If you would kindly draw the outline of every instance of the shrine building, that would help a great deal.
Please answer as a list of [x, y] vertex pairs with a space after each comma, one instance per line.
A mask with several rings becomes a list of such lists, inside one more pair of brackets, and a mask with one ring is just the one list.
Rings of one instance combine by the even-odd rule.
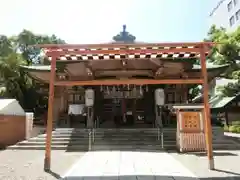
[[[122, 31], [117, 35], [113, 37], [113, 42], [102, 44], [61, 44], [35, 45], [42, 49], [45, 54], [45, 59], [50, 65], [23, 66], [31, 77], [39, 82], [48, 86], [47, 90], [48, 96], [46, 151], [44, 169], [50, 169], [51, 150], [52, 132], [54, 127], [82, 128], [89, 130], [89, 147], [91, 147], [92, 137], [97, 129], [131, 129], [135, 130], [140, 129], [156, 129], [159, 140], [159, 134], [163, 134], [163, 129], [168, 126], [175, 124], [176, 138], [177, 146], [180, 151], [199, 151], [206, 150], [208, 156], [209, 168], [214, 170], [214, 163], [212, 147], [212, 138], [211, 117], [209, 101], [209, 85], [212, 79], [224, 72], [228, 66], [215, 66], [207, 67], [207, 57], [211, 50], [212, 46], [217, 45], [211, 42], [169, 43], [147, 43], [137, 42], [135, 37], [126, 31], [125, 24]], [[191, 96], [190, 89], [195, 85], [202, 85], [203, 103], [199, 104], [195, 104], [191, 103]], [[44, 94], [44, 87], [42, 91]]]
[[[110, 54], [106, 55], [102, 54], [84, 55], [72, 55], [70, 51], [68, 55], [60, 56], [56, 63], [56, 81], [67, 82], [68, 86], [60, 85], [55, 86], [53, 109], [53, 121], [55, 127], [87, 127], [86, 119], [85, 98], [85, 89], [90, 88], [94, 90], [94, 102], [93, 109], [94, 118], [97, 122], [96, 126], [99, 128], [113, 128], [117, 127], [144, 128], [156, 126], [156, 107], [154, 91], [159, 88], [164, 89], [164, 102], [161, 123], [165, 127], [176, 123], [176, 115], [170, 111], [173, 105], [191, 103], [191, 94], [190, 90], [193, 86], [192, 80], [202, 77], [201, 66], [196, 63], [199, 57], [197, 53], [191, 52], [164, 53], [164, 52], [152, 54], [148, 53], [144, 54], [138, 53], [128, 55], [122, 54]], [[51, 65], [34, 65], [23, 67], [33, 79], [37, 80], [43, 86], [38, 90], [44, 95], [48, 95], [48, 86], [50, 79], [50, 75]], [[143, 43], [136, 41], [135, 37], [126, 31], [126, 26], [123, 26], [123, 30], [113, 38], [112, 42], [103, 45], [108, 46], [126, 44], [133, 44], [137, 46]], [[213, 65], [207, 68], [208, 74], [208, 82], [226, 70], [227, 65]], [[188, 79], [188, 83], [183, 84], [171, 82], [171, 79], [179, 80]], [[71, 83], [75, 81], [91, 82], [87, 85], [75, 85]], [[132, 80], [133, 84], [121, 83], [125, 80]], [[149, 84], [144, 82], [146, 80], [153, 81]], [[120, 82], [111, 84], [115, 80], [119, 80]], [[161, 84], [157, 84], [157, 80], [162, 80]], [[95, 81], [103, 82], [96, 85]], [[47, 58], [50, 63], [51, 57]], [[172, 47], [163, 47], [167, 49]]]

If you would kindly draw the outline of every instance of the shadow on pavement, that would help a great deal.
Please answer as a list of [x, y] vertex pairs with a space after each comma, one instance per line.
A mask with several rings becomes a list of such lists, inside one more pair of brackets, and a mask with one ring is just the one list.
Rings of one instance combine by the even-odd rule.
[[57, 179], [61, 179], [61, 176], [60, 175], [56, 173], [51, 170], [47, 170], [49, 171], [44, 171], [49, 174], [53, 177]]
[[[227, 176], [225, 177], [213, 177], [201, 178], [197, 178], [200, 180], [240, 180], [240, 176]], [[182, 180], [181, 178], [180, 180]]]
[[83, 177], [77, 176], [70, 176], [60, 179], [63, 180], [101, 180], [99, 179], [104, 180], [211, 180], [209, 179], [214, 180], [239, 180], [240, 178], [240, 176], [230, 177], [217, 177], [201, 178], [193, 177], [175, 176], [163, 176], [159, 175], [155, 176], [149, 175], [126, 175], [124, 176], [81, 176]]
[[[216, 156], [238, 156], [238, 154], [236, 154], [228, 152], [214, 152], [213, 155]], [[203, 157], [203, 156], [207, 156], [206, 152], [190, 152], [185, 154], [189, 154], [198, 156]]]
[[214, 170], [214, 171], [226, 173], [233, 175], [238, 176], [240, 177], [240, 173], [237, 173], [229, 171], [217, 169]]

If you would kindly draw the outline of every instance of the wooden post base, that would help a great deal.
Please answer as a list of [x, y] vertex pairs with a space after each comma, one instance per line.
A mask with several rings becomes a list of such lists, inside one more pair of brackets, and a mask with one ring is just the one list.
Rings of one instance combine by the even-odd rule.
[[214, 170], [215, 169], [214, 164], [214, 159], [212, 158], [213, 159], [209, 159], [209, 168], [210, 170]]
[[45, 157], [44, 162], [44, 171], [48, 172], [49, 170], [50, 172], [50, 158]]

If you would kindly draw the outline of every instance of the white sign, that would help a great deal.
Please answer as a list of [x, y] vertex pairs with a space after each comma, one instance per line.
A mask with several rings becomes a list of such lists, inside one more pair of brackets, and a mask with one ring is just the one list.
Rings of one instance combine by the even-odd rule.
[[132, 115], [132, 111], [127, 111], [126, 115], [127, 114], [128, 115]]
[[163, 89], [156, 89], [155, 92], [155, 99], [156, 105], [162, 106], [163, 104], [164, 106], [165, 101], [164, 103], [165, 99], [164, 89], [163, 91]]
[[87, 107], [95, 105], [94, 104], [94, 90], [90, 89], [87, 89], [85, 92], [85, 103]]
[[69, 105], [68, 114], [76, 115], [80, 115], [84, 113], [84, 109], [85, 105], [83, 104], [71, 104]]

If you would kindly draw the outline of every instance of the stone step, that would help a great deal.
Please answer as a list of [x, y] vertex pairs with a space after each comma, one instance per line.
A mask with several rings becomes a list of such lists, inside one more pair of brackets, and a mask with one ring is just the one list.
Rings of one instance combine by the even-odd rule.
[[[83, 142], [82, 140], [82, 142], [72, 141], [68, 142], [70, 141], [52, 141], [52, 146], [59, 145], [74, 145], [72, 146], [77, 145], [88, 145], [88, 140], [87, 142]], [[46, 143], [44, 142], [32, 142], [26, 141], [28, 142], [21, 142], [15, 145], [24, 146], [36, 146], [41, 145], [45, 146]]]
[[[157, 137], [157, 134], [152, 135], [144, 134], [139, 135], [131, 134], [130, 135], [126, 134], [118, 134], [120, 135], [115, 134], [107, 135], [108, 134], [102, 135], [101, 135], [98, 133], [95, 134], [96, 137], [100, 137], [105, 138], [105, 137], [110, 138], [126, 138], [130, 137], [130, 138], [134, 137], [138, 137], [140, 139], [146, 137]], [[88, 138], [88, 134], [83, 135], [81, 134], [68, 134], [60, 133], [58, 134], [52, 134], [52, 137], [55, 138]], [[222, 138], [216, 137], [213, 138], [213, 141], [224, 140], [230, 140], [232, 139], [223, 136]], [[172, 136], [163, 135], [164, 139], [176, 139], [176, 137], [172, 135]], [[45, 133], [44, 135], [40, 135], [37, 137], [44, 138], [46, 137]]]
[[[156, 137], [145, 137], [141, 138], [125, 137], [104, 137], [94, 136], [94, 139], [97, 140], [115, 141], [148, 141], [161, 140], [161, 136], [159, 139]], [[60, 136], [62, 137], [53, 137], [52, 140], [53, 141], [85, 141], [89, 140], [89, 137], [83, 137], [85, 138], [79, 137], [69, 137], [63, 136], [65, 137]], [[38, 138], [34, 138], [27, 140], [30, 141], [44, 141], [47, 139], [44, 137], [40, 137]], [[178, 141], [174, 138], [163, 138], [164, 141]], [[222, 143], [220, 142], [225, 142], [227, 141], [219, 140], [218, 141], [214, 141], [212, 142], [217, 142]]]
[[159, 145], [162, 143], [160, 142], [134, 142], [130, 141], [128, 142], [124, 141], [120, 142], [122, 141], [116, 142], [101, 141], [97, 142], [99, 141], [95, 141], [94, 144], [99, 145], [99, 144], [104, 145], [104, 144], [107, 145], [119, 145], [117, 144], [122, 145]]
[[[145, 136], [156, 136], [159, 134], [157, 133], [120, 133], [122, 134], [118, 133], [120, 134], [116, 133], [100, 133], [96, 132], [95, 134], [103, 136], [142, 136], [140, 137]], [[167, 136], [172, 136], [174, 135], [164, 135]], [[173, 136], [175, 137], [175, 135]]]
[[81, 132], [85, 131], [88, 131], [90, 129], [84, 128], [56, 128], [55, 131], [83, 131]]
[[[89, 136], [75, 135], [74, 136], [70, 135], [52, 135], [52, 138], [88, 138]], [[41, 135], [36, 138], [46, 138], [46, 136], [44, 135], [41, 136]]]
[[[147, 144], [151, 144], [155, 142], [158, 142], [159, 145], [161, 143], [160, 139], [159, 141], [155, 140], [157, 139], [149, 141], [133, 140], [109, 140], [95, 139], [94, 143], [101, 143], [118, 144]], [[88, 140], [59, 140], [52, 140], [52, 144], [84, 144], [88, 143]], [[45, 141], [41, 140], [33, 140], [29, 141], [23, 141], [18, 143], [19, 145], [22, 144], [45, 144]], [[176, 144], [176, 141], [164, 141], [164, 143], [170, 144]]]
[[[77, 137], [71, 138], [73, 137], [58, 137], [56, 138], [52, 138], [52, 141], [81, 141], [88, 140], [88, 138]], [[46, 138], [44, 137], [40, 137], [36, 138], [32, 138], [27, 141], [32, 142], [33, 142], [37, 141], [42, 142], [46, 141]]]
[[[149, 130], [151, 131], [143, 130], [130, 130], [118, 131], [114, 131], [108, 130], [100, 131], [96, 129], [95, 130], [96, 132], [103, 133], [120, 133], [118, 134], [123, 133], [156, 133], [159, 131], [155, 130]], [[159, 132], [161, 132], [160, 130]]]
[[79, 135], [86, 136], [90, 133], [86, 132], [70, 132], [72, 133], [68, 132], [54, 132], [51, 134], [56, 136], [57, 135], [70, 135], [75, 136], [73, 135], [81, 136]]
[[98, 145], [94, 145], [92, 148], [93, 151], [108, 150], [120, 150], [125, 151], [123, 150], [128, 151], [149, 151], [153, 150], [154, 151], [163, 149], [161, 147], [161, 146], [134, 146], [126, 145], [122, 146], [124, 145], [119, 146], [115, 145], [107, 145], [109, 146], [103, 145], [105, 146]]
[[[162, 141], [155, 139], [157, 138], [151, 139], [106, 139], [98, 138], [94, 138], [95, 142], [114, 142], [112, 143], [118, 142], [135, 143], [144, 142], [142, 143], [159, 142], [157, 141], [161, 142]], [[67, 138], [62, 139], [58, 138], [60, 139], [52, 139], [52, 141], [53, 143], [58, 142], [67, 143], [65, 142], [69, 142], [80, 143], [87, 142], [90, 140], [88, 139], [81, 139], [83, 138], [77, 139], [69, 139], [71, 138], [65, 139]], [[32, 143], [36, 142], [37, 143], [45, 143], [46, 140], [45, 139], [41, 139], [37, 138], [38, 139], [31, 139], [27, 141], [22, 141], [23, 143], [27, 142]], [[164, 140], [164, 142], [169, 142], [176, 143], [176, 140]]]
[[[85, 145], [76, 145], [72, 146], [68, 145], [55, 145], [50, 148], [53, 150], [64, 150], [71, 151], [75, 150], [84, 151], [88, 151], [88, 144], [87, 146]], [[19, 150], [45, 150], [45, 145], [39, 145], [34, 146], [30, 145], [23, 146], [13, 145], [15, 146], [10, 146], [6, 149]]]

